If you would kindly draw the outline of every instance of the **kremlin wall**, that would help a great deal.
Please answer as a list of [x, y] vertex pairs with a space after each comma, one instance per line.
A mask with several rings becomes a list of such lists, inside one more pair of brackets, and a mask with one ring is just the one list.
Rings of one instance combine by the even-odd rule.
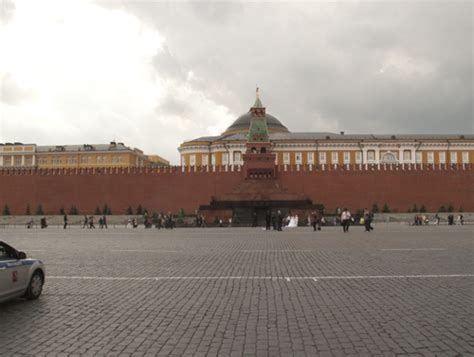
[[193, 214], [198, 210], [208, 217], [233, 218], [245, 217], [243, 223], [255, 211], [259, 216], [267, 210], [293, 211], [308, 215], [311, 210], [324, 208], [326, 214], [333, 213], [338, 208], [346, 207], [353, 211], [365, 208], [388, 206], [391, 212], [405, 213], [415, 205], [432, 212], [450, 206], [455, 210], [474, 211], [474, 135], [350, 135], [326, 133], [292, 133], [277, 119], [266, 112], [257, 92], [256, 101], [247, 114], [240, 117], [220, 136], [199, 138], [180, 144], [181, 166], [145, 167], [136, 166], [122, 167], [78, 167], [72, 168], [0, 167], [0, 208], [8, 206], [11, 215], [24, 215], [29, 205], [32, 215], [40, 204], [45, 215], [58, 214], [61, 208], [67, 213], [72, 206], [77, 208], [78, 214], [94, 214], [97, 207], [109, 206], [113, 214], [124, 214], [128, 208], [141, 206], [150, 212], [165, 212]]
[[[106, 204], [111, 208], [113, 214], [124, 214], [128, 207], [145, 207], [151, 212], [177, 212], [181, 209], [191, 215], [201, 205], [209, 203], [213, 197], [228, 193], [243, 180], [243, 173], [239, 166], [220, 166], [213, 169], [172, 167], [158, 168], [101, 169], [0, 169], [0, 206], [8, 205], [12, 214], [23, 215], [28, 204], [33, 212], [40, 203], [45, 214], [57, 214], [62, 207], [67, 212], [72, 205], [78, 208], [79, 214], [93, 214], [97, 206], [101, 208]], [[471, 164], [450, 166], [408, 164], [401, 166], [396, 165], [319, 167], [315, 166], [278, 166], [276, 172], [277, 182], [284, 189], [307, 196], [314, 202], [324, 205], [326, 212], [334, 212], [337, 207], [347, 207], [352, 210], [367, 207], [388, 205], [391, 211], [403, 213], [415, 206], [424, 205], [428, 211], [435, 212], [442, 206], [453, 205], [455, 210], [474, 211], [474, 169]]]

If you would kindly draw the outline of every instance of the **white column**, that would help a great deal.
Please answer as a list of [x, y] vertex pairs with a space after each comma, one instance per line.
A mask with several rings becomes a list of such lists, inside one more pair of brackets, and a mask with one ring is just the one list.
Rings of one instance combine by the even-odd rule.
[[399, 150], [399, 163], [404, 163], [404, 159], [403, 154], [404, 151], [401, 147]]
[[380, 150], [381, 149], [377, 148], [375, 150], [375, 163], [379, 164], [380, 162]]
[[0, 155], [0, 166], [3, 166], [3, 160], [4, 162], [3, 156], [4, 155]]
[[36, 166], [36, 156], [34, 153], [32, 156], [32, 166]]
[[362, 153], [362, 162], [363, 164], [367, 164], [368, 159], [367, 154], [367, 150], [368, 149], [364, 148], [362, 150], [363, 155]]
[[411, 151], [411, 163], [416, 163], [416, 152], [415, 148], [412, 148]]
[[23, 154], [21, 157], [21, 166], [25, 166], [25, 157]]
[[233, 155], [234, 151], [229, 150], [228, 153], [229, 156], [228, 161], [229, 165], [233, 165], [234, 161], [233, 162], [234, 158]]

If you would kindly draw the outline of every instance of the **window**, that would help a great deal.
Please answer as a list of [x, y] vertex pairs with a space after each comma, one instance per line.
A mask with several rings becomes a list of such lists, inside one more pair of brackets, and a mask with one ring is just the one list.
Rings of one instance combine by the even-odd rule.
[[27, 166], [31, 166], [32, 164], [32, 158], [31, 156], [27, 156], [25, 159], [25, 165]]
[[211, 163], [212, 165], [216, 165], [216, 156], [217, 155], [213, 154], [211, 156]]
[[439, 163], [444, 164], [446, 163], [446, 153], [444, 152], [439, 152]]
[[320, 152], [319, 155], [319, 163], [321, 164], [325, 164], [326, 162], [326, 153], [324, 152]]
[[196, 156], [194, 155], [190, 155], [190, 166], [195, 166], [196, 164]]
[[433, 164], [434, 162], [434, 153], [432, 152], [428, 152], [427, 155], [427, 161], [429, 164]]
[[182, 164], [182, 166], [186, 166], [187, 164], [186, 156], [183, 155], [181, 158]]
[[385, 152], [382, 158], [382, 162], [393, 163], [397, 161], [395, 155], [393, 153], [389, 152], [386, 153]]
[[462, 162], [465, 163], [469, 163], [469, 152], [462, 152]]
[[302, 153], [300, 152], [296, 152], [295, 155], [295, 163], [298, 164], [302, 164]]
[[81, 164], [88, 164], [89, 162], [89, 157], [87, 156], [81, 156]]
[[283, 163], [285, 164], [289, 164], [290, 162], [290, 156], [289, 152], [284, 152], [283, 155]]
[[207, 166], [209, 163], [209, 158], [208, 154], [203, 154], [202, 157], [202, 166]]
[[344, 152], [343, 157], [343, 159], [345, 164], [349, 164], [350, 162], [350, 152]]
[[21, 166], [22, 162], [22, 157], [20, 156], [16, 156], [15, 159], [15, 166]]
[[453, 163], [457, 163], [457, 152], [450, 152], [450, 162]]
[[233, 154], [233, 162], [236, 164], [240, 164], [241, 160], [241, 152], [239, 151], [235, 151]]
[[362, 152], [358, 151], [355, 154], [355, 159], [356, 163], [362, 163]]
[[332, 152], [331, 155], [331, 160], [332, 164], [337, 164], [338, 162], [338, 152]]
[[314, 164], [314, 153], [312, 152], [308, 152], [307, 155], [307, 163], [310, 164]]
[[420, 152], [416, 152], [416, 156], [415, 157], [416, 163], [422, 163], [422, 153]]
[[112, 159], [112, 163], [116, 164], [121, 162], [121, 156], [113, 156]]
[[229, 161], [229, 157], [228, 153], [222, 153], [222, 164], [224, 165], [228, 165]]
[[409, 150], [404, 150], [403, 155], [403, 160], [408, 162], [412, 160], [411, 155], [411, 151]]
[[367, 151], [367, 161], [369, 162], [371, 162], [375, 161], [375, 152], [374, 150], [371, 150]]

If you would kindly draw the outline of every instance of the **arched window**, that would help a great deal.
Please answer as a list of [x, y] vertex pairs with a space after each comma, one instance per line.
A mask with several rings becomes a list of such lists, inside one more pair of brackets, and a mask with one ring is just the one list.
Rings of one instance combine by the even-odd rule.
[[397, 160], [394, 154], [392, 153], [385, 153], [382, 158], [382, 162], [393, 163], [397, 161]]

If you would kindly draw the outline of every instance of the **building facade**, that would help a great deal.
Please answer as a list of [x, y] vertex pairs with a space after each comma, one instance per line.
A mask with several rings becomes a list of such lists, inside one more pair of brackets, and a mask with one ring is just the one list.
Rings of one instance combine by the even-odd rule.
[[34, 144], [24, 144], [18, 143], [12, 143], [0, 144], [0, 167], [7, 168], [11, 167], [38, 168], [77, 168], [100, 167], [136, 167], [165, 166], [170, 165], [168, 161], [156, 155], [150, 156], [145, 155], [141, 150], [126, 146], [122, 143], [111, 142], [108, 144], [96, 144], [43, 146]]
[[[339, 165], [362, 164], [467, 164], [474, 162], [474, 135], [349, 135], [342, 133], [317, 132], [311, 133], [291, 132], [276, 118], [269, 114], [264, 114], [267, 123], [269, 139], [272, 144], [272, 151], [275, 155], [275, 165]], [[245, 151], [251, 118], [250, 112], [241, 116], [224, 132], [218, 136], [201, 137], [181, 144], [179, 149], [182, 166], [204, 166], [239, 165], [243, 164], [242, 156]], [[262, 104], [258, 97], [253, 107]]]

